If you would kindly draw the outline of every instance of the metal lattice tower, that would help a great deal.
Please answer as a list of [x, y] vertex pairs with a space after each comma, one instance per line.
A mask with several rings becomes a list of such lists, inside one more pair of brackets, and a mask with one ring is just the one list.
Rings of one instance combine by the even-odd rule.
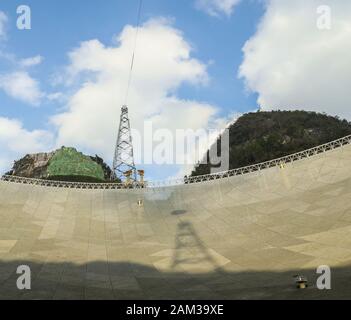
[[112, 179], [119, 178], [122, 182], [125, 178], [125, 173], [130, 171], [130, 182], [137, 182], [137, 173], [134, 161], [133, 148], [129, 117], [128, 116], [128, 108], [125, 104], [121, 109], [120, 121], [118, 135], [113, 162], [113, 166]]

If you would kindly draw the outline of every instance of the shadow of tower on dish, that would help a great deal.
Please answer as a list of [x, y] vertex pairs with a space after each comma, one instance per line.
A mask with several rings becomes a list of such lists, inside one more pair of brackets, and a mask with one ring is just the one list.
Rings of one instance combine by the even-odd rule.
[[172, 269], [176, 269], [177, 267], [181, 267], [184, 269], [190, 269], [205, 265], [205, 264], [209, 265], [209, 269], [212, 271], [222, 272], [223, 271], [211, 254], [198, 235], [193, 226], [189, 221], [183, 221], [178, 224], [176, 236], [175, 241], [175, 248], [171, 266]]

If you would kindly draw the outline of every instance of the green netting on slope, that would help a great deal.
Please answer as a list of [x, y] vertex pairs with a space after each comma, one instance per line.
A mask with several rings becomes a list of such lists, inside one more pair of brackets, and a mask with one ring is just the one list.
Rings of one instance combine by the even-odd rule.
[[104, 181], [104, 173], [102, 167], [88, 157], [77, 151], [73, 148], [66, 148], [64, 147], [57, 151], [50, 161], [47, 171], [48, 178], [58, 177], [86, 177], [90, 180]]

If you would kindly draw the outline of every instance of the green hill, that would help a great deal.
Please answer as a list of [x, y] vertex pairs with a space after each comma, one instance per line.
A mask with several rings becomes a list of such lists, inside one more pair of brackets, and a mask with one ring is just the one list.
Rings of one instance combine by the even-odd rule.
[[95, 162], [89, 157], [84, 155], [73, 148], [69, 148], [63, 147], [55, 153], [49, 162], [47, 169], [47, 178], [52, 180], [69, 181], [96, 182], [103, 182], [105, 179], [103, 170], [101, 166]]
[[[229, 157], [230, 169], [233, 169], [275, 159], [326, 143], [342, 137], [351, 134], [351, 123], [345, 120], [319, 113], [302, 111], [273, 111], [271, 112], [258, 112], [245, 114], [229, 127]], [[200, 164], [195, 167], [191, 176], [197, 176], [211, 173], [212, 164]], [[220, 150], [221, 137], [217, 141], [218, 150]], [[204, 156], [209, 160], [209, 152]]]

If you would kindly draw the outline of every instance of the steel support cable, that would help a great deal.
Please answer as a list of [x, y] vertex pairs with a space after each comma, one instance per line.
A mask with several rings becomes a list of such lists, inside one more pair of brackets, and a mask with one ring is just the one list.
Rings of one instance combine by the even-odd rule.
[[126, 92], [125, 101], [124, 105], [127, 105], [128, 100], [129, 96], [130, 86], [131, 86], [133, 70], [134, 66], [135, 56], [137, 47], [137, 43], [139, 32], [140, 27], [141, 15], [142, 10], [143, 0], [139, 0], [139, 5], [137, 19], [136, 31], [135, 35], [133, 51], [131, 59], [131, 63], [128, 78], [127, 88]]

